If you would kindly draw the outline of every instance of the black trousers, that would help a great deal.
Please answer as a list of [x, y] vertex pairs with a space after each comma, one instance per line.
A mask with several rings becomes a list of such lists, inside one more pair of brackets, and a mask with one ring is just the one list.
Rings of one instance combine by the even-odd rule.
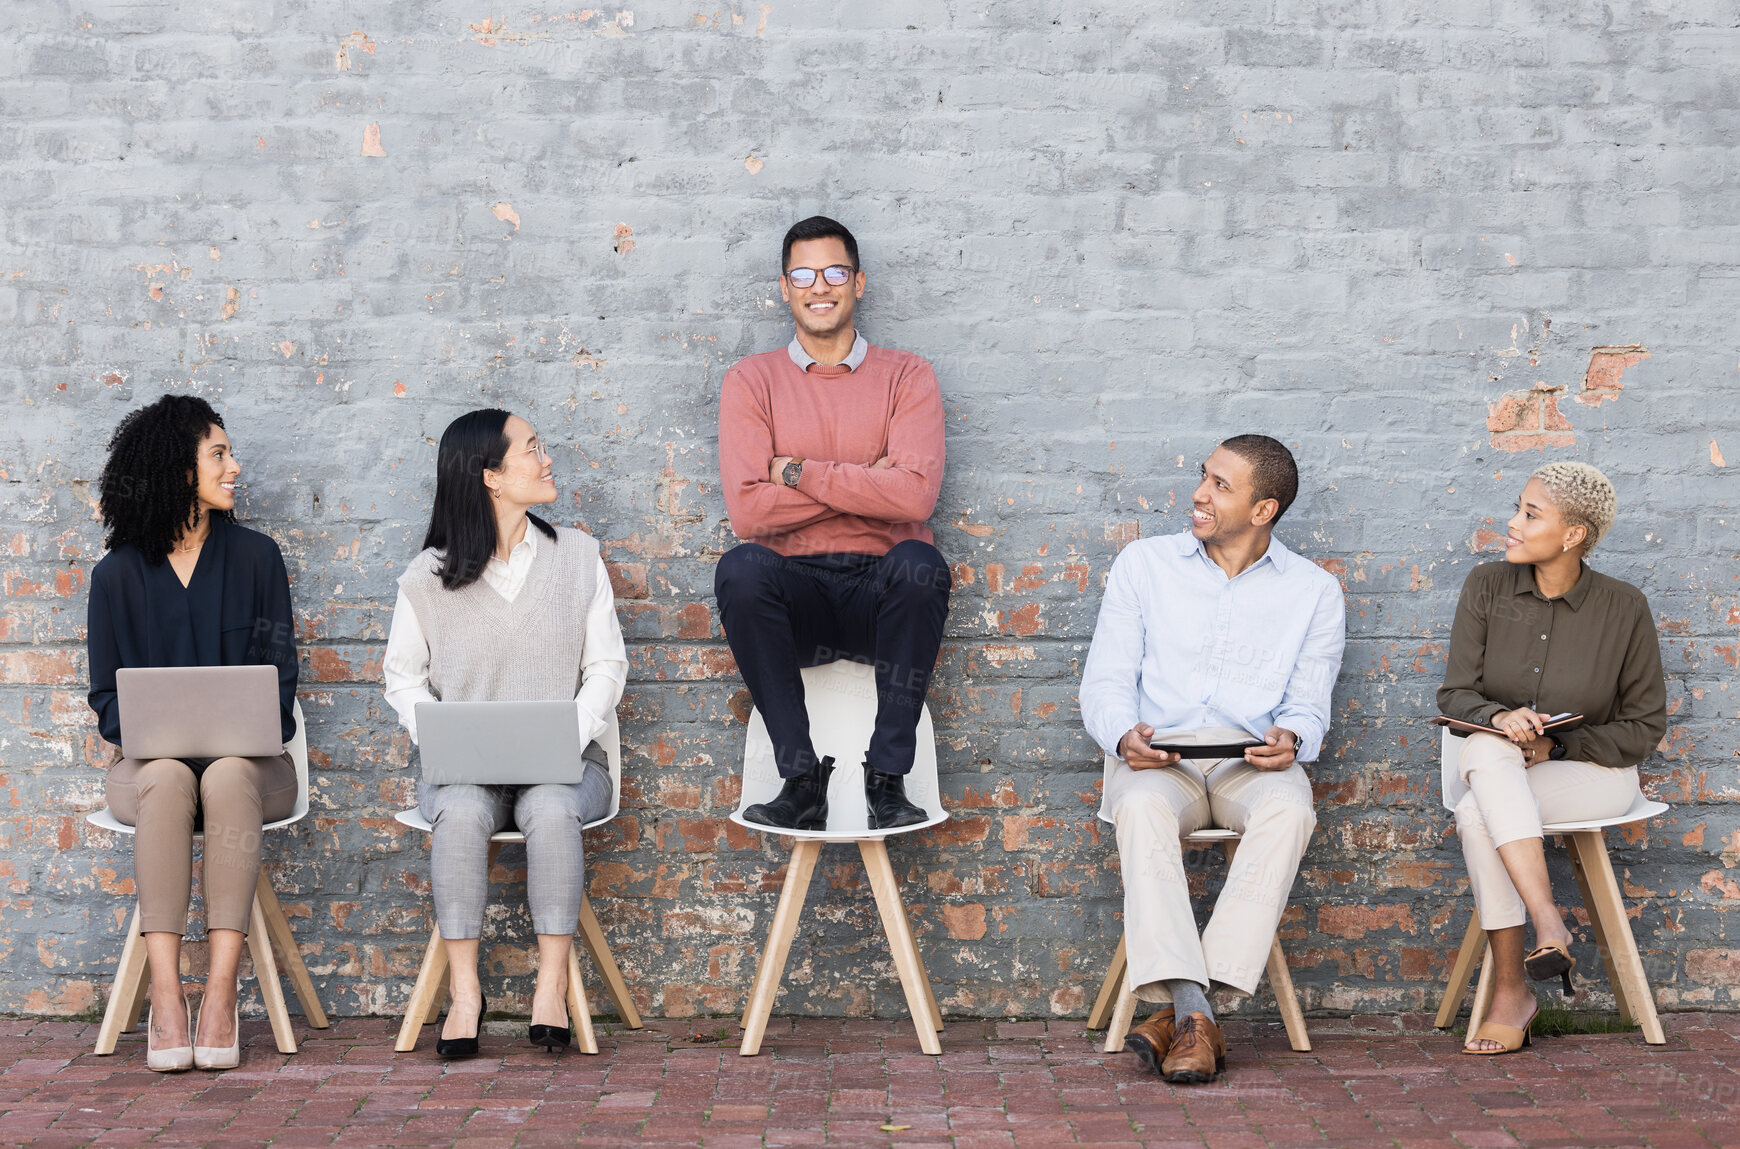
[[916, 728], [940, 647], [951, 583], [949, 566], [933, 545], [908, 539], [882, 555], [836, 554], [785, 556], [756, 543], [741, 544], [723, 555], [716, 569], [715, 592], [728, 642], [773, 744], [780, 776], [790, 778], [806, 773], [818, 762], [811, 735], [800, 669], [846, 658], [874, 666], [878, 698], [877, 717], [866, 760], [872, 769], [891, 774], [909, 774], [915, 758]]

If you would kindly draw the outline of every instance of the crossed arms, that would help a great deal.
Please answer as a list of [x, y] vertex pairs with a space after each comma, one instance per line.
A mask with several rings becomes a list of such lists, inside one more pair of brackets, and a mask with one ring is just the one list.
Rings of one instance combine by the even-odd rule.
[[933, 512], [941, 486], [943, 411], [935, 380], [928, 370], [896, 390], [881, 457], [869, 462], [845, 462], [805, 455], [800, 484], [794, 489], [777, 480], [774, 464], [789, 458], [775, 447], [772, 411], [766, 394], [736, 369], [726, 374], [721, 395], [719, 449], [723, 493], [733, 529], [741, 538], [759, 538], [790, 533], [844, 514], [893, 523], [924, 522]]

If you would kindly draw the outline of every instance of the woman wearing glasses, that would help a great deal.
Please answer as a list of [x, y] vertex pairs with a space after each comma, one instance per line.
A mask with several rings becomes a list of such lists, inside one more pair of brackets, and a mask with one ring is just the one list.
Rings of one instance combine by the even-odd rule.
[[[1454, 810], [1481, 923], [1488, 932], [1495, 985], [1484, 1025], [1468, 1037], [1463, 1052], [1478, 1055], [1508, 1054], [1526, 1044], [1537, 1006], [1530, 980], [1561, 979], [1568, 995], [1572, 988], [1571, 937], [1553, 896], [1543, 850], [1543, 823], [1613, 817], [1628, 810], [1640, 792], [1636, 765], [1651, 754], [1666, 730], [1666, 696], [1658, 638], [1649, 604], [1640, 589], [1591, 569], [1585, 558], [1613, 525], [1617, 504], [1614, 487], [1599, 470], [1583, 462], [1561, 461], [1540, 466], [1525, 484], [1507, 528], [1505, 561], [1478, 565], [1467, 577], [1453, 621], [1446, 677], [1436, 697], [1442, 714], [1503, 732], [1471, 734], [1462, 745], [1458, 769], [1468, 789]], [[1582, 714], [1575, 725], [1544, 729], [1554, 714]], [[1533, 920], [1537, 949], [1524, 953], [1524, 924]]]
[[383, 665], [385, 695], [416, 742], [415, 706], [420, 701], [503, 701], [574, 700], [586, 762], [580, 783], [521, 786], [419, 785], [419, 807], [433, 826], [431, 883], [438, 922], [451, 967], [450, 1003], [436, 1049], [445, 1058], [474, 1056], [485, 1004], [478, 973], [479, 942], [487, 894], [488, 839], [496, 832], [515, 826], [526, 837], [527, 893], [540, 953], [529, 1039], [553, 1050], [568, 1045], [567, 961], [583, 895], [582, 825], [607, 813], [613, 791], [606, 758], [597, 743], [622, 693], [628, 667], [609, 580], [596, 541], [581, 530], [553, 527], [528, 511], [558, 498], [549, 457], [529, 422], [503, 410], [486, 408], [459, 417], [444, 431], [438, 450], [436, 492], [424, 548], [402, 577]]

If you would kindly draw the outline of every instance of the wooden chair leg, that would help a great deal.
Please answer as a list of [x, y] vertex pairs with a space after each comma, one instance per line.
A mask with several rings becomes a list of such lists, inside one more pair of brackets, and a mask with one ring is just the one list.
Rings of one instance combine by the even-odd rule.
[[639, 1029], [644, 1025], [637, 1011], [620, 970], [610, 950], [605, 936], [588, 899], [583, 895], [578, 924], [578, 934], [594, 966], [604, 981], [605, 988], [616, 1005], [619, 1016], [630, 1029]]
[[759, 1052], [772, 1007], [777, 997], [791, 943], [794, 937], [822, 842], [814, 839], [802, 839], [795, 842], [790, 855], [780, 901], [769, 929], [757, 975], [749, 997], [743, 1021], [744, 1034], [740, 1050], [741, 1056], [754, 1056]]
[[1267, 964], [1267, 971], [1292, 1049], [1298, 1052], [1310, 1052], [1311, 1047], [1305, 1019], [1297, 997], [1284, 952], [1277, 937], [1273, 941]]
[[132, 992], [131, 1005], [123, 1019], [122, 1033], [129, 1033], [143, 1025], [146, 1019], [150, 984], [148, 957], [142, 964], [136, 977], [136, 986]]
[[1484, 1022], [1486, 1013], [1490, 1006], [1494, 982], [1492, 950], [1489, 943], [1484, 945], [1480, 972], [1471, 1009], [1467, 1033], [1471, 1035], [1475, 1034]]
[[599, 1051], [581, 976], [577, 955], [571, 942], [567, 952], [567, 967], [568, 977], [566, 998], [568, 1011], [572, 1020], [579, 1050], [582, 1054], [596, 1055]]
[[272, 940], [276, 944], [293, 989], [302, 1008], [307, 1022], [312, 1028], [323, 1029], [329, 1027], [329, 1022], [317, 995], [284, 912], [273, 890], [264, 866], [258, 875], [256, 895]]
[[1452, 965], [1448, 981], [1435, 1020], [1435, 1026], [1440, 1029], [1451, 1028], [1467, 994], [1469, 981], [1474, 964], [1484, 947], [1485, 933], [1476, 908]]
[[271, 1023], [278, 1050], [285, 1054], [294, 1054], [298, 1049], [284, 996], [278, 968], [274, 957], [269, 927], [260, 901], [257, 897], [252, 904], [250, 926], [247, 942], [253, 961], [258, 987]]
[[421, 1029], [433, 1016], [442, 994], [448, 963], [446, 952], [438, 927], [432, 927], [427, 945], [394, 1048], [396, 1052], [409, 1052], [415, 1049]]
[[924, 989], [931, 1018], [938, 1033], [944, 1029], [942, 1015], [927, 970], [922, 960], [922, 956], [915, 946], [914, 953], [918, 960], [918, 969], [921, 983]]
[[1572, 846], [1578, 853], [1589, 888], [1591, 917], [1600, 914], [1617, 977], [1615, 988], [1622, 986], [1634, 1018], [1642, 1030], [1647, 1044], [1665, 1044], [1665, 1035], [1657, 1015], [1653, 998], [1625, 909], [1623, 897], [1606, 850], [1603, 831], [1576, 831], [1571, 834]]
[[1138, 1000], [1132, 988], [1125, 986], [1121, 978], [1116, 1004], [1108, 1024], [1104, 1051], [1110, 1053], [1120, 1052], [1124, 1049], [1125, 1039], [1134, 1021]]
[[140, 999], [148, 987], [148, 970], [144, 940], [139, 930], [140, 922], [137, 904], [129, 919], [127, 936], [117, 966], [108, 1004], [99, 1031], [95, 1051], [100, 1056], [114, 1053], [120, 1033], [131, 1032], [137, 1023]]
[[857, 843], [866, 868], [921, 1047], [926, 1054], [940, 1055], [942, 1051], [937, 1035], [940, 1026], [929, 1004], [930, 996], [920, 958], [899, 891], [899, 882], [894, 872], [884, 839], [861, 839]]
[[1572, 868], [1589, 921], [1598, 956], [1602, 962], [1621, 1019], [1629, 1023], [1634, 1022], [1635, 1016], [1627, 996], [1626, 989], [1618, 974], [1613, 952], [1602, 915], [1597, 912], [1589, 880], [1585, 872], [1579, 850], [1574, 841], [1567, 840], [1566, 845]]
[[1118, 1000], [1117, 996], [1122, 987], [1127, 967], [1126, 938], [1120, 933], [1120, 938], [1096, 1000], [1087, 1021], [1087, 1029], [1103, 1029], [1109, 1022]]

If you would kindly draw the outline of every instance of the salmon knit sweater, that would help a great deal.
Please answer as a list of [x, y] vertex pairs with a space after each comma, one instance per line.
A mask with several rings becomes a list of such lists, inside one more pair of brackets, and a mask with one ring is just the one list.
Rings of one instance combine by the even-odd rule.
[[[858, 369], [817, 365], [805, 373], [783, 349], [748, 357], [726, 372], [720, 399], [719, 448], [723, 493], [733, 529], [741, 537], [787, 555], [838, 553], [885, 555], [899, 541], [934, 539], [926, 522], [936, 506], [944, 463], [944, 414], [938, 385], [930, 364], [918, 355], [872, 346]], [[802, 477], [796, 489], [769, 481], [770, 460], [782, 456], [803, 458]], [[883, 469], [872, 466], [886, 455], [891, 463]]]

